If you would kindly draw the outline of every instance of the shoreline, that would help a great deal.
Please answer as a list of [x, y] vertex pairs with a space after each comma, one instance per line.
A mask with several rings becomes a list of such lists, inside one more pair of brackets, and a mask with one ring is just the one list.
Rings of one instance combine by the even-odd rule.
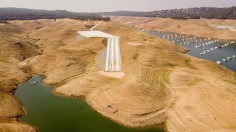
[[[175, 131], [192, 130], [201, 131], [216, 130], [220, 128], [227, 130], [233, 130], [235, 117], [232, 113], [236, 107], [235, 84], [236, 74], [230, 70], [211, 62], [184, 54], [184, 48], [172, 44], [166, 41], [138, 31], [120, 25], [113, 22], [105, 23], [99, 26], [99, 30], [111, 33], [121, 37], [122, 59], [122, 70], [126, 75], [121, 79], [110, 78], [99, 74], [100, 68], [96, 58], [102, 51], [104, 47], [102, 39], [88, 39], [80, 42], [79, 47], [74, 39], [77, 34], [71, 31], [77, 26], [76, 30], [82, 30], [87, 23], [82, 23], [71, 20], [60, 22], [50, 22], [56, 25], [48, 27], [48, 22], [40, 21], [40, 25], [44, 26], [41, 30], [36, 30], [30, 34], [31, 39], [37, 39], [36, 36], [40, 34], [41, 41], [37, 42], [37, 45], [41, 45], [46, 54], [31, 59], [27, 66], [30, 66], [30, 72], [23, 74], [16, 74], [21, 78], [32, 75], [36, 73], [45, 77], [43, 84], [54, 87], [50, 90], [55, 94], [66, 98], [83, 99], [91, 108], [102, 116], [116, 122], [121, 125], [132, 128], [138, 128], [136, 126], [152, 128], [159, 125], [167, 131]], [[26, 33], [22, 33], [22, 36], [32, 29], [38, 26], [27, 21], [26, 29]], [[131, 42], [138, 42], [147, 44], [147, 46], [132, 46], [128, 44]], [[57, 31], [54, 35], [47, 31]], [[9, 65], [13, 65], [17, 67], [17, 63], [9, 63]], [[112, 109], [107, 109], [107, 105], [112, 105]], [[55, 26], [62, 27], [59, 32]], [[120, 111], [115, 114], [113, 113], [115, 109]], [[16, 25], [23, 25], [23, 21]], [[21, 109], [25, 108], [21, 102]], [[228, 82], [221, 79], [229, 80]], [[16, 75], [13, 71], [12, 75]], [[157, 111], [160, 109], [164, 111]]]
[[[120, 125], [127, 127], [136, 129], [155, 128], [160, 129], [158, 128], [165, 129], [165, 131], [167, 131], [166, 127], [166, 123], [164, 123], [148, 126], [142, 126], [128, 125], [112, 118], [109, 116], [105, 114], [104, 115], [102, 111], [98, 111], [94, 106], [90, 104], [88, 100], [87, 101], [86, 97], [80, 96], [82, 97], [73, 96], [69, 96], [65, 94], [56, 92], [57, 86], [59, 85], [53, 85], [47, 84], [43, 82], [43, 84], [48, 86], [52, 87], [51, 90], [52, 93], [58, 96], [60, 96], [64, 98], [80, 99], [81, 100], [85, 101], [91, 108], [102, 116], [109, 119], [110, 120], [115, 122], [119, 124]], [[186, 55], [195, 58], [193, 59], [197, 59], [205, 61], [209, 61], [210, 63], [214, 63], [208, 60], [202, 59], [186, 54], [188, 53], [183, 53]], [[21, 123], [32, 126], [32, 127], [36, 128], [37, 132], [38, 131], [37, 127], [33, 126], [30, 124], [26, 122], [22, 121], [18, 122]], [[29, 113], [26, 112], [28, 111], [25, 111], [23, 104], [21, 102], [20, 100], [20, 102], [21, 106], [25, 113], [25, 114], [21, 116], [23, 116]], [[223, 68], [230, 71], [235, 72], [223, 66], [220, 66]], [[31, 76], [25, 81], [23, 82], [26, 82], [33, 76]], [[14, 94], [13, 95], [17, 100], [19, 100]], [[86, 72], [82, 74], [80, 75], [82, 76], [87, 73]], [[33, 75], [36, 74], [34, 75], [38, 75], [40, 74], [35, 73], [33, 74], [31, 75]], [[42, 76], [45, 78], [46, 78], [46, 75], [40, 75]], [[19, 121], [20, 116], [19, 118], [18, 116], [17, 120]], [[22, 81], [21, 83], [23, 83]]]
[[[82, 100], [88, 104], [92, 110], [96, 111], [97, 113], [105, 118], [109, 119], [111, 121], [115, 122], [120, 125], [126, 127], [136, 129], [152, 129], [150, 128], [159, 129], [165, 129], [165, 125], [164, 125], [165, 123], [158, 124], [151, 126], [138, 126], [128, 125], [126, 124], [113, 119], [110, 117], [106, 115], [101, 112], [100, 112], [92, 105], [86, 100], [86, 97], [67, 96], [67, 95], [59, 93], [56, 92], [57, 87], [56, 87], [52, 85], [44, 84], [46, 83], [42, 82], [44, 86], [45, 85], [51, 87], [50, 90], [52, 93], [58, 96], [60, 96], [64, 98], [76, 99], [77, 101], [77, 99]], [[24, 107], [23, 103], [14, 95], [12, 95], [18, 102], [21, 106], [22, 110], [24, 111], [24, 115], [21, 116], [16, 118], [18, 123], [28, 125], [32, 127], [37, 131], [39, 131], [40, 130], [36, 127], [38, 126], [33, 126], [33, 125], [25, 121], [19, 119], [21, 118], [21, 117], [26, 115], [29, 114], [25, 108]], [[31, 78], [33, 78], [31, 77], [33, 76], [29, 77], [26, 81], [22, 82], [21, 81], [18, 85], [22, 83], [26, 82]], [[43, 76], [45, 79], [45, 75], [41, 75], [39, 76]], [[34, 75], [38, 75], [40, 74], [31, 74]], [[15, 94], [15, 91], [14, 92]]]
[[[68, 96], [68, 95], [56, 92], [57, 87], [58, 89], [58, 84], [55, 85], [47, 84], [43, 82], [44, 85], [52, 87], [51, 90], [52, 93], [58, 96], [60, 96], [64, 98], [78, 99], [82, 100], [88, 104], [92, 109], [102, 116], [123, 126], [136, 129], [148, 129], [150, 128], [165, 129], [165, 131], [167, 131], [166, 127], [166, 123], [164, 123], [148, 126], [140, 126], [128, 125], [119, 121], [116, 120], [108, 116], [102, 112], [97, 110], [94, 106], [90, 104], [86, 98], [87, 97], [80, 96], [82, 97], [72, 96]], [[32, 124], [26, 122], [19, 119], [20, 118], [23, 116], [28, 114], [27, 110], [24, 107], [24, 106], [20, 100], [13, 94], [15, 94], [15, 90], [13, 93], [12, 91], [12, 95], [16, 100], [20, 105], [21, 103], [21, 107], [25, 114], [21, 116], [16, 118], [18, 123], [28, 125], [32, 127], [37, 131], [39, 131], [37, 127], [32, 125]], [[34, 73], [24, 81], [19, 83], [17, 86], [17, 89], [19, 84], [26, 82], [34, 75], [39, 75], [44, 77], [45, 79], [46, 77], [46, 75], [42, 75], [35, 73]], [[187, 53], [183, 53], [186, 55], [192, 57], [196, 59], [204, 60], [205, 61], [209, 61], [210, 63], [214, 63], [209, 60], [198, 58], [187, 54]], [[220, 65], [220, 67], [224, 68], [226, 70], [234, 72], [232, 70]], [[80, 75], [76, 75], [79, 76], [84, 76], [82, 75], [87, 73], [86, 72]], [[64, 85], [60, 83], [58, 83], [61, 85]]]
[[[60, 97], [66, 98], [77, 99], [82, 100], [88, 104], [91, 108], [92, 109], [105, 118], [106, 118], [114, 122], [118, 123], [118, 124], [129, 128], [140, 129], [144, 129], [148, 128], [147, 129], [151, 128], [164, 129], [166, 128], [161, 126], [163, 126], [163, 123], [157, 126], [143, 127], [128, 125], [113, 119], [111, 117], [107, 116], [101, 112], [97, 111], [97, 109], [87, 101], [85, 97], [80, 97], [70, 96], [66, 96], [66, 95], [55, 92], [55, 90], [58, 88], [53, 88], [51, 92], [54, 92], [52, 93], [58, 96], [62, 96]], [[159, 126], [161, 127], [158, 127]]]
[[[209, 26], [208, 25], [204, 20], [198, 19], [200, 20], [196, 19], [180, 20], [168, 18], [158, 18], [140, 17], [120, 16], [111, 16], [111, 20], [120, 23], [136, 28], [142, 28], [150, 30], [160, 31], [167, 32], [172, 32], [181, 34], [192, 35], [199, 37], [207, 37], [220, 39], [231, 40], [235, 40], [236, 36], [234, 35], [229, 35], [231, 34], [235, 34], [235, 32], [233, 31], [222, 30], [213, 28]], [[209, 19], [207, 20], [224, 21], [221, 19]], [[199, 33], [196, 28], [192, 28], [195, 27], [198, 26], [198, 29], [202, 31]], [[147, 23], [143, 20], [149, 20]], [[157, 26], [153, 25], [154, 23], [159, 26]], [[176, 27], [181, 26], [178, 28]], [[232, 21], [234, 21], [233, 18]], [[191, 30], [193, 31], [188, 31]]]
[[30, 81], [30, 77], [31, 79], [34, 74], [31, 73], [31, 74], [25, 81], [21, 82], [18, 84], [17, 83], [17, 88], [14, 90], [12, 95], [15, 99], [20, 105], [21, 108], [24, 113], [24, 114], [16, 118], [17, 122], [30, 126], [35, 129], [36, 132], [39, 132], [39, 128], [38, 130], [37, 126], [33, 126], [33, 125], [27, 122], [20, 120], [20, 118], [28, 114], [29, 114], [25, 108], [23, 104], [19, 98], [18, 99], [16, 95], [15, 97], [15, 93], [18, 88], [18, 86], [22, 83], [24, 83], [28, 81], [29, 79]]

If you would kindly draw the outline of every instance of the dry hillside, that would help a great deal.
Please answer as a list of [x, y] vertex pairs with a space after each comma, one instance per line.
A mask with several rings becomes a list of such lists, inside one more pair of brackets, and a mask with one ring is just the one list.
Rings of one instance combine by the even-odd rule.
[[[64, 19], [64, 21], [59, 20], [55, 21], [48, 20], [26, 21], [13, 21], [8, 25], [0, 25], [1, 30], [5, 30], [5, 32], [1, 32], [0, 36], [10, 36], [0, 40], [1, 41], [0, 80], [1, 95], [0, 106], [0, 130], [5, 131], [36, 131], [33, 127], [17, 122], [17, 118], [24, 113], [18, 101], [12, 94], [18, 83], [24, 81], [34, 73], [44, 75], [46, 78], [43, 83], [56, 86], [54, 93], [75, 98], [83, 98], [96, 110], [103, 115], [121, 124], [131, 127], [156, 127], [160, 126], [171, 132], [194, 131], [235, 131], [236, 125], [236, 75], [234, 72], [205, 60], [198, 59], [184, 54], [186, 50], [171, 43], [125, 26], [114, 22], [102, 23], [97, 29], [121, 37], [122, 68], [125, 75], [122, 79], [112, 78], [98, 74], [101, 70], [98, 59], [106, 46], [106, 41], [102, 38], [96, 38], [86, 39], [78, 43], [76, 40], [77, 30], [87, 30], [89, 25], [97, 23], [95, 22], [86, 22]], [[22, 48], [30, 52], [21, 52]], [[18, 58], [21, 54], [25, 58]], [[22, 46], [18, 47], [18, 41]]]
[[[142, 28], [152, 30], [162, 31], [173, 32], [183, 34], [194, 35], [200, 37], [207, 37], [214, 38], [231, 40], [235, 40], [236, 36], [236, 32], [228, 30], [220, 30], [209, 26], [204, 20], [200, 19], [195, 19], [181, 20], [166, 18], [158, 18], [138, 17], [128, 17], [124, 16], [116, 17], [118, 16], [114, 16], [110, 18], [114, 21], [125, 24], [137, 28]], [[236, 20], [223, 20], [214, 19], [210, 20], [207, 20], [213, 24], [217, 24], [222, 25], [236, 26]]]

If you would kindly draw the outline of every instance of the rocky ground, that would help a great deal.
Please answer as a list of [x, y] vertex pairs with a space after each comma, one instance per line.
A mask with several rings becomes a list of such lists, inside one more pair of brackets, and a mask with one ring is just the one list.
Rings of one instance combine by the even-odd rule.
[[45, 84], [56, 86], [54, 93], [75, 98], [83, 98], [96, 110], [103, 115], [121, 124], [131, 127], [162, 127], [169, 131], [232, 131], [236, 131], [236, 73], [208, 61], [195, 58], [184, 54], [186, 50], [167, 41], [157, 38], [145, 33], [132, 29], [128, 26], [112, 22], [103, 23], [96, 29], [121, 37], [122, 69], [125, 75], [122, 79], [108, 77], [98, 74], [101, 70], [98, 57], [106, 46], [106, 40], [102, 38], [92, 38], [83, 40], [78, 43], [75, 39], [77, 35], [76, 30], [86, 30], [98, 22], [84, 22], [65, 19], [56, 21], [50, 20], [24, 21], [13, 21], [5, 25], [0, 25], [1, 46], [0, 51], [0, 96], [0, 130], [5, 131], [37, 131], [35, 128], [17, 121], [17, 118], [24, 114], [20, 101], [13, 96], [14, 91], [19, 83], [25, 81], [33, 74], [40, 74], [46, 77], [44, 81]]

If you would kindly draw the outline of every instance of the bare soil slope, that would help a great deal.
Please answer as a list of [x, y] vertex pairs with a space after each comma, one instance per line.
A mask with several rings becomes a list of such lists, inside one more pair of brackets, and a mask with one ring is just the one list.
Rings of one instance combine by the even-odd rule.
[[24, 81], [31, 76], [30, 74], [31, 70], [28, 66], [20, 62], [30, 57], [34, 56], [39, 55], [40, 51], [32, 42], [32, 40], [25, 39], [27, 37], [20, 35], [23, 33], [19, 27], [11, 24], [2, 24], [0, 27], [0, 64], [0, 131], [18, 131], [22, 132], [27, 130], [28, 131], [36, 131], [36, 129], [28, 125], [21, 123], [17, 123], [17, 118], [25, 114], [21, 106], [20, 101], [13, 96], [13, 94], [19, 83]]
[[[167, 18], [157, 18], [137, 17], [130, 17], [122, 16], [116, 17], [118, 16], [115, 16], [111, 17], [112, 21], [115, 21], [120, 23], [127, 24], [130, 26], [137, 28], [142, 28], [152, 30], [163, 31], [181, 33], [179, 34], [184, 34], [193, 35], [201, 37], [207, 37], [214, 38], [231, 40], [235, 40], [236, 36], [236, 32], [227, 30], [220, 30], [209, 26], [205, 21], [201, 19], [197, 19], [179, 20]], [[207, 20], [213, 24], [223, 24], [227, 25], [236, 26], [236, 20], [221, 20], [214, 19], [210, 20]]]
[[[18, 108], [13, 111], [6, 114], [0, 114], [3, 121], [0, 125], [0, 130], [7, 130], [12, 127], [18, 130], [26, 130], [24, 124], [20, 128], [16, 125], [10, 119], [6, 119], [3, 115], [7, 115], [8, 118], [14, 116], [21, 115], [19, 104], [16, 99], [12, 100], [11, 91], [14, 91], [15, 85], [8, 84], [18, 84], [26, 79], [34, 73], [41, 74], [47, 78], [43, 81], [47, 84], [57, 86], [54, 92], [61, 95], [76, 98], [83, 98], [96, 110], [103, 115], [115, 121], [127, 126], [134, 127], [163, 127], [168, 131], [178, 132], [187, 131], [235, 131], [236, 125], [236, 117], [235, 113], [236, 109], [236, 74], [229, 70], [205, 60], [198, 59], [184, 54], [187, 50], [161, 39], [159, 39], [145, 33], [134, 30], [126, 26], [114, 22], [102, 23], [97, 29], [121, 37], [122, 69], [125, 75], [122, 79], [111, 78], [98, 74], [101, 69], [99, 63], [99, 57], [106, 46], [106, 40], [102, 38], [93, 38], [84, 40], [79, 43], [76, 40], [77, 30], [87, 30], [88, 26], [97, 22], [82, 22], [68, 19], [53, 21], [47, 20], [27, 21], [14, 21], [10, 24], [16, 29], [21, 29], [21, 32], [11, 33], [11, 36], [15, 35], [18, 38], [23, 37], [28, 41], [35, 45], [36, 49], [31, 51], [38, 54], [30, 54], [31, 56], [21, 61], [16, 56], [10, 57], [12, 61], [1, 61], [0, 66], [5, 68], [5, 72], [1, 72], [0, 76], [5, 76], [5, 80], [10, 80], [11, 82], [6, 84], [0, 79], [3, 97], [9, 97], [8, 99], [0, 100], [0, 104], [4, 104], [0, 108], [0, 113], [4, 112], [4, 109], [11, 108]], [[9, 69], [15, 69], [16, 73], [11, 73]], [[14, 102], [18, 103], [10, 105], [6, 102]], [[28, 126], [28, 131], [36, 130]], [[3, 54], [8, 57], [7, 51]], [[18, 53], [19, 49], [14, 51]], [[11, 43], [15, 43], [14, 39]], [[4, 25], [3, 29], [7, 28]]]

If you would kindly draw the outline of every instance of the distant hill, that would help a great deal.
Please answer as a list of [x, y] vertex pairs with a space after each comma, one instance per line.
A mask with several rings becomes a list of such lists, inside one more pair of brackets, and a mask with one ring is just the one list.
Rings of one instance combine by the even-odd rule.
[[0, 21], [3, 22], [9, 20], [26, 20], [43, 19], [50, 19], [67, 18], [83, 20], [109, 20], [109, 18], [103, 18], [100, 14], [96, 13], [79, 13], [71, 12], [64, 10], [53, 10], [55, 11], [41, 10], [30, 9], [20, 8], [0, 8]]
[[165, 18], [182, 19], [187, 19], [191, 18], [196, 19], [205, 18], [209, 18], [214, 19], [212, 18], [219, 19], [236, 19], [236, 7], [222, 8], [206, 7], [203, 7], [199, 8], [195, 8], [181, 9], [177, 9], [165, 10], [146, 12], [129, 11], [125, 11], [107, 12], [102, 12], [98, 14], [102, 15], [123, 16], [131, 16], [148, 17], [161, 17]]

